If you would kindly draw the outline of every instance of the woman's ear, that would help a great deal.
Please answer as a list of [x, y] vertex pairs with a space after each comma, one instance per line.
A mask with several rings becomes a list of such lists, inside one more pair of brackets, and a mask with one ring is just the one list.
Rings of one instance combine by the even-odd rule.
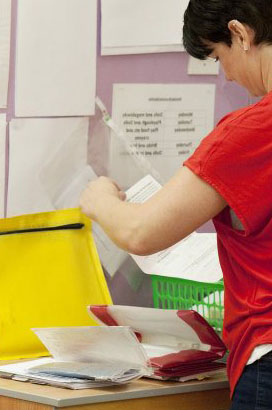
[[236, 39], [236, 42], [237, 40], [239, 46], [245, 51], [249, 51], [250, 50], [251, 40], [250, 32], [248, 28], [243, 24], [237, 20], [232, 20], [228, 23], [228, 27], [230, 31], [232, 36], [232, 40]]

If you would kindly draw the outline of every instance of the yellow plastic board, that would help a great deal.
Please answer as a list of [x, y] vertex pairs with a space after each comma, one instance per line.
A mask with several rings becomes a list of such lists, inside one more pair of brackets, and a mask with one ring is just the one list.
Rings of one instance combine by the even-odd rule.
[[36, 327], [75, 326], [87, 326], [97, 324], [90, 319], [86, 307], [91, 304], [112, 304], [111, 299], [100, 263], [91, 232], [91, 222], [77, 209], [68, 210], [21, 216], [0, 220], [0, 359], [5, 360], [43, 356], [49, 353], [30, 329]]

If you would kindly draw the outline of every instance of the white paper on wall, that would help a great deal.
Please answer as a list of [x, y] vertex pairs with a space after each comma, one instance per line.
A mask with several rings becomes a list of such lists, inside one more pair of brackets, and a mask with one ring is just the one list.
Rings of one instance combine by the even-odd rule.
[[[215, 85], [204, 84], [115, 84], [113, 92], [113, 103], [112, 116], [113, 120], [124, 133], [129, 143], [150, 162], [153, 168], [159, 172], [162, 182], [167, 182], [187, 158], [194, 152], [201, 140], [212, 130], [214, 123]], [[110, 158], [110, 176], [118, 181], [127, 178], [127, 186], [130, 186], [136, 182], [131, 165], [132, 161], [116, 138], [112, 138]]]
[[189, 58], [188, 67], [188, 74], [191, 75], [218, 75], [219, 73], [220, 65], [219, 61], [214, 61], [214, 59], [212, 59], [200, 60], [190, 56]]
[[96, 69], [96, 42], [97, 20], [97, 0], [19, 0], [18, 5], [18, 13], [17, 36], [15, 92], [15, 113], [17, 117], [60, 116], [94, 115], [95, 99]]
[[183, 14], [187, 7], [189, 0], [171, 0], [171, 4], [166, 0], [102, 0], [102, 55], [127, 54], [132, 54], [162, 52], [183, 51], [182, 40]]
[[[44, 165], [54, 153], [59, 152], [61, 157], [59, 149], [64, 142], [76, 133], [77, 139], [77, 149], [81, 156], [79, 158], [79, 167], [83, 167], [86, 163], [89, 118], [76, 118], [34, 119], [15, 119], [10, 122], [10, 140], [9, 173], [8, 200], [7, 212], [8, 216], [13, 216], [23, 214], [55, 210], [53, 203], [40, 179], [40, 172]], [[58, 175], [52, 175], [51, 177], [58, 181]], [[69, 162], [68, 154], [65, 159]], [[66, 176], [60, 175], [61, 179]]]
[[4, 114], [0, 114], [0, 218], [4, 217], [4, 213], [5, 191], [5, 174], [6, 174], [5, 170], [6, 164], [6, 115]]
[[10, 49], [11, 22], [11, 0], [0, 0], [0, 108], [7, 108], [8, 85], [9, 79], [9, 71]]

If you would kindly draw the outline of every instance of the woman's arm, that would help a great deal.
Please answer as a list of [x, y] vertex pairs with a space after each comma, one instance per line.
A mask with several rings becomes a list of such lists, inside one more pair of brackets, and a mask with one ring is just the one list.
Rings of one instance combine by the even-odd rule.
[[215, 190], [186, 167], [182, 167], [161, 190], [143, 204], [136, 204], [125, 202], [125, 194], [121, 192], [116, 184], [108, 178], [102, 177], [95, 181], [90, 183], [81, 196], [80, 204], [82, 211], [101, 226], [108, 235], [117, 245], [130, 253], [141, 255], [148, 255], [169, 247], [187, 236], [216, 215], [226, 207], [227, 203]]

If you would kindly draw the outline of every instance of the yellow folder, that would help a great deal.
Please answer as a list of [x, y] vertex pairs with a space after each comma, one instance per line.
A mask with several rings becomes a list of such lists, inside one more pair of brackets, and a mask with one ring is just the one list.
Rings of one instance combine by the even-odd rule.
[[112, 304], [111, 299], [100, 263], [91, 232], [91, 221], [81, 213], [79, 209], [68, 210], [21, 216], [0, 220], [0, 359], [14, 359], [36, 357], [49, 354], [31, 329], [35, 327], [74, 326], [88, 326], [97, 324], [90, 319], [86, 307], [91, 304]]

